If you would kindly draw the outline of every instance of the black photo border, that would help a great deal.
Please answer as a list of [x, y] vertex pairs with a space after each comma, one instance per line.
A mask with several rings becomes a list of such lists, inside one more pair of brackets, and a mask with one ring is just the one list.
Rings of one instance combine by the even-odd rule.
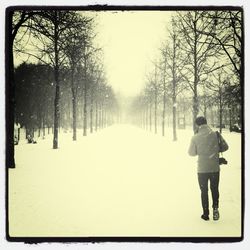
[[[33, 243], [56, 242], [68, 243], [79, 242], [97, 243], [106, 242], [135, 242], [152, 243], [175, 242], [206, 243], [226, 243], [243, 241], [244, 237], [245, 198], [245, 101], [244, 97], [245, 73], [245, 65], [244, 58], [245, 54], [244, 39], [244, 11], [243, 7], [237, 6], [165, 6], [139, 5], [141, 6], [125, 5], [93, 5], [65, 6], [31, 5], [18, 5], [7, 7], [5, 11], [5, 97], [6, 125], [5, 129], [6, 133], [6, 139], [9, 135], [9, 127], [11, 126], [9, 118], [10, 111], [8, 101], [11, 91], [9, 87], [9, 72], [8, 68], [9, 60], [9, 43], [11, 26], [9, 16], [11, 11], [26, 10], [65, 10], [88, 11], [169, 11], [216, 10], [234, 10], [241, 11], [243, 19], [242, 41], [242, 69], [243, 73], [241, 77], [241, 81], [243, 84], [241, 87], [241, 108], [242, 122], [241, 145], [241, 191], [241, 236], [237, 237], [139, 237], [130, 237], [124, 236], [120, 237], [28, 237], [14, 237], [9, 235], [9, 177], [9, 169], [6, 161], [5, 168], [5, 207], [6, 211], [5, 212], [6, 218], [5, 225], [6, 239], [10, 242], [22, 242], [31, 244]], [[8, 148], [8, 141], [7, 139], [5, 144], [6, 148], [5, 158], [9, 153]]]

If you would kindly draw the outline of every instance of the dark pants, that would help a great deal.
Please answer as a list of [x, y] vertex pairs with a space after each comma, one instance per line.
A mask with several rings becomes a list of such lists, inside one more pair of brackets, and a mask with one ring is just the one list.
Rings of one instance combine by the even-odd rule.
[[198, 179], [201, 192], [201, 198], [203, 210], [203, 213], [206, 215], [210, 214], [209, 213], [209, 207], [208, 188], [208, 181], [210, 181], [210, 187], [212, 195], [213, 204], [212, 207], [214, 208], [218, 208], [219, 202], [219, 189], [218, 191], [219, 183], [219, 172], [214, 172], [216, 173], [198, 173]]

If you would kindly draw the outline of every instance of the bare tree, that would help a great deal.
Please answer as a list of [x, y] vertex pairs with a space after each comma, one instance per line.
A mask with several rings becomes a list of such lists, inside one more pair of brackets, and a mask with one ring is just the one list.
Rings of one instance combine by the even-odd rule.
[[214, 102], [217, 103], [219, 112], [219, 123], [220, 133], [222, 133], [223, 112], [225, 111], [226, 106], [227, 102], [225, 90], [228, 85], [229, 87], [229, 79], [228, 75], [225, 70], [221, 69], [213, 74], [213, 79], [210, 80], [207, 84], [207, 88], [214, 92], [215, 93]]
[[219, 48], [214, 42], [215, 39], [207, 34], [206, 33], [208, 30], [209, 25], [209, 21], [204, 19], [202, 11], [189, 11], [187, 12], [178, 12], [178, 17], [177, 21], [178, 31], [181, 35], [180, 44], [186, 58], [184, 59], [185, 63], [185, 67], [182, 75], [186, 81], [193, 93], [193, 128], [195, 131], [195, 124], [194, 122], [197, 116], [199, 111], [198, 94], [198, 87], [207, 77], [207, 75], [221, 67], [225, 65], [217, 65], [217, 61], [213, 59], [215, 55], [219, 56]]
[[103, 67], [100, 63], [99, 61], [100, 59], [98, 58], [94, 58], [97, 60], [93, 60], [91, 64], [90, 70], [91, 75], [90, 98], [90, 133], [93, 133], [94, 122], [94, 104], [95, 106], [95, 129], [97, 132], [98, 126], [98, 109], [99, 105], [98, 94], [99, 87], [104, 78], [103, 73], [104, 75]]
[[32, 29], [34, 33], [33, 33], [36, 40], [33, 44], [37, 52], [37, 56], [33, 55], [39, 59], [39, 60], [49, 64], [53, 67], [54, 73], [55, 88], [54, 111], [54, 130], [53, 145], [53, 149], [58, 149], [58, 133], [60, 113], [60, 70], [65, 66], [67, 57], [65, 53], [65, 48], [67, 39], [69, 38], [70, 32], [73, 29], [79, 24], [78, 20], [79, 20], [77, 12], [72, 11], [50, 10], [48, 11], [41, 11], [40, 15], [34, 16]]
[[13, 11], [10, 7], [6, 12], [6, 22], [9, 27], [7, 36], [6, 41], [6, 54], [8, 55], [7, 59], [6, 76], [7, 76], [6, 91], [8, 93], [6, 96], [6, 104], [10, 112], [6, 112], [6, 131], [7, 135], [6, 144], [6, 152], [7, 150], [6, 159], [6, 166], [10, 168], [15, 168], [14, 149], [14, 126], [15, 104], [15, 100], [14, 96], [15, 92], [14, 66], [14, 48], [16, 44], [15, 40], [19, 31], [30, 19], [34, 15], [34, 11]]
[[162, 103], [163, 101], [162, 119], [162, 136], [165, 136], [165, 127], [166, 111], [166, 107], [167, 91], [167, 81], [166, 77], [167, 63], [167, 59], [165, 55], [164, 51], [162, 51], [163, 57], [163, 62], [161, 67], [162, 75], [162, 84], [163, 98]]
[[100, 51], [100, 48], [95, 48], [93, 45], [93, 39], [97, 35], [93, 32], [87, 34], [84, 38], [83, 58], [83, 106], [83, 136], [87, 136], [87, 115], [88, 97], [88, 93], [90, 88], [91, 72], [91, 62], [93, 55], [99, 51]]
[[[243, 16], [243, 12], [242, 8], [238, 7], [233, 10], [221, 11], [217, 11], [203, 12], [203, 16], [210, 25], [209, 28], [210, 32], [202, 31], [200, 32], [214, 39], [213, 40], [214, 44], [218, 46], [224, 54], [228, 60], [228, 64], [231, 66], [231, 70], [238, 78], [233, 85], [227, 88], [227, 92], [230, 89], [234, 94], [234, 100], [239, 101], [235, 104], [241, 108], [242, 87], [244, 78], [243, 76], [244, 70], [244, 37]], [[242, 119], [242, 118], [237, 119], [240, 124]], [[232, 109], [230, 106], [230, 118]], [[232, 95], [228, 93], [230, 96]], [[238, 113], [241, 114], [241, 112]]]
[[210, 25], [209, 27], [210, 31], [208, 33], [204, 30], [200, 30], [199, 32], [213, 38], [213, 43], [218, 46], [222, 49], [229, 60], [232, 66], [233, 71], [240, 77], [242, 76], [243, 65], [244, 61], [243, 52], [243, 16], [242, 9], [238, 8], [236, 10], [216, 11], [203, 12], [202, 15], [204, 17], [204, 21]]
[[[182, 71], [185, 65], [185, 61], [183, 61], [183, 57], [182, 52], [180, 48], [180, 40], [176, 25], [175, 19], [173, 18], [171, 23], [172, 25], [171, 30], [168, 31], [169, 35], [167, 40], [161, 49], [161, 52], [163, 60], [163, 65], [162, 69], [163, 73], [163, 115], [162, 119], [163, 135], [164, 136], [165, 115], [166, 109], [166, 100], [167, 88], [172, 100], [172, 106], [173, 128], [173, 140], [176, 141], [177, 139], [177, 135], [176, 128], [177, 124], [176, 120], [177, 98], [178, 94], [185, 88], [184, 84], [182, 87], [180, 83], [183, 83]], [[169, 80], [170, 86], [167, 86], [166, 82], [166, 78], [170, 79]]]
[[147, 123], [149, 123], [149, 130], [152, 131], [152, 116], [153, 100], [153, 95], [154, 95], [152, 87], [150, 83], [148, 83], [145, 87], [144, 93], [146, 105], [147, 119]]
[[[204, 117], [207, 117], [207, 110], [213, 105], [214, 101], [213, 95], [214, 93], [210, 91], [210, 89], [208, 87], [206, 81], [201, 87], [201, 93], [199, 97], [200, 108], [203, 113]], [[209, 85], [209, 82], [208, 83]]]
[[78, 92], [79, 88], [79, 79], [75, 79], [80, 72], [81, 62], [84, 55], [84, 49], [86, 46], [85, 42], [89, 32], [91, 33], [93, 18], [79, 16], [75, 21], [75, 25], [69, 31], [68, 37], [66, 41], [65, 49], [65, 53], [68, 58], [69, 69], [70, 73], [70, 77], [72, 97], [72, 103], [73, 125], [73, 140], [75, 141], [77, 138], [77, 134], [76, 130], [77, 124], [77, 112], [76, 114], [77, 109], [76, 105], [77, 105]]
[[[152, 75], [147, 76], [147, 79], [149, 84], [148, 86], [152, 95], [154, 106], [154, 130], [155, 134], [157, 134], [158, 120], [158, 106], [160, 90], [159, 72], [159, 63], [157, 62], [153, 62], [154, 66], [154, 71], [152, 74]], [[151, 96], [150, 97], [151, 99]], [[150, 107], [151, 109], [151, 106]]]

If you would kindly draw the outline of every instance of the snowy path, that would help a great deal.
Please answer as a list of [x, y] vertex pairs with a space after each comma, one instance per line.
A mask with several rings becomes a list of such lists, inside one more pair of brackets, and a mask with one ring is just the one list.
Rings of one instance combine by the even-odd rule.
[[134, 127], [123, 125], [116, 125], [84, 138], [79, 133], [77, 142], [71, 141], [71, 135], [61, 133], [59, 140], [60, 150], [51, 150], [51, 138], [39, 141], [37, 145], [21, 144], [16, 147], [16, 156], [17, 168], [9, 170], [10, 236], [160, 236], [164, 237], [177, 236], [239, 236], [241, 227], [241, 159], [240, 138], [238, 134], [228, 133], [224, 135], [230, 146], [230, 150], [224, 155], [230, 161], [230, 166], [223, 166], [221, 173], [220, 192], [221, 197], [220, 202], [221, 220], [216, 222], [212, 221], [206, 222], [200, 219], [201, 210], [199, 190], [196, 173], [196, 158], [192, 158], [187, 155], [187, 150], [192, 132], [187, 130], [178, 132], [179, 142], [172, 142], [170, 130], [164, 138]]

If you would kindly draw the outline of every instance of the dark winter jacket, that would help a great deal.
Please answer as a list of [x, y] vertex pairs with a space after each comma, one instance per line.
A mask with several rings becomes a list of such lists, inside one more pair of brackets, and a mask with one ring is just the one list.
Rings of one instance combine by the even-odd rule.
[[221, 143], [219, 144], [221, 145], [220, 150], [219, 150], [219, 146], [217, 134], [207, 125], [203, 125], [201, 126], [200, 126], [197, 134], [196, 134], [192, 137], [188, 152], [190, 156], [194, 156], [198, 155], [198, 173], [204, 173], [217, 172], [220, 170], [219, 163], [219, 152], [223, 152], [227, 150], [228, 146], [226, 142], [220, 134], [219, 133]]

